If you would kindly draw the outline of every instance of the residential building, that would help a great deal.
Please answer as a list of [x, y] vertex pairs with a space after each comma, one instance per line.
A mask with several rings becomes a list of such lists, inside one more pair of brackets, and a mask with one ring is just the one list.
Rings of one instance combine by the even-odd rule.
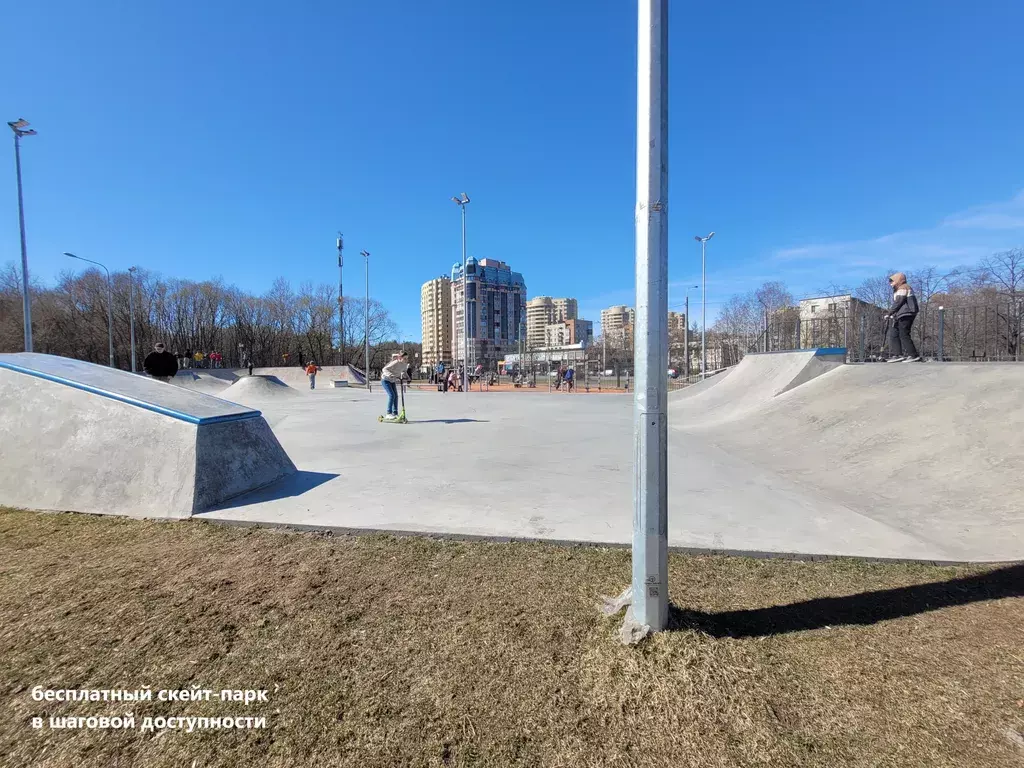
[[451, 279], [446, 276], [441, 276], [423, 284], [421, 291], [422, 365], [426, 370], [433, 370], [440, 361], [449, 366], [452, 359], [452, 300]]
[[578, 304], [576, 298], [554, 298], [546, 296], [538, 296], [526, 302], [526, 321], [527, 329], [526, 334], [527, 348], [532, 349], [546, 346], [546, 329], [548, 325], [576, 319], [578, 314]]
[[685, 313], [680, 313], [672, 311], [668, 311], [668, 330], [670, 335], [678, 333], [679, 334], [683, 334], [686, 329], [687, 319]]
[[865, 324], [869, 328], [878, 327], [883, 321], [885, 310], [847, 294], [802, 299], [799, 303], [800, 348], [829, 347], [852, 347], [858, 343], [861, 325]]
[[635, 319], [635, 312], [633, 308], [622, 305], [618, 305], [602, 310], [601, 315], [601, 333], [608, 341], [622, 343], [632, 336]]
[[575, 318], [549, 324], [545, 328], [543, 344], [529, 347], [535, 350], [538, 346], [547, 348], [556, 347], [562, 347], [568, 345], [582, 344], [585, 349], [593, 343], [593, 321]]
[[522, 274], [512, 271], [506, 263], [497, 260], [469, 258], [467, 262], [466, 275], [462, 275], [462, 263], [453, 265], [451, 276], [452, 358], [458, 365], [464, 362], [464, 342], [466, 330], [463, 295], [464, 291], [468, 302], [468, 322], [469, 368], [482, 364], [485, 370], [494, 370], [506, 353], [518, 351], [525, 338], [526, 328], [525, 298], [526, 286]]

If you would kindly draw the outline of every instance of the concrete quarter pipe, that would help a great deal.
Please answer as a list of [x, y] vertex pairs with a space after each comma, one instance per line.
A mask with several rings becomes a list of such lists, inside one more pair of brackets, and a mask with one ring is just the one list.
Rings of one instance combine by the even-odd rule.
[[294, 473], [295, 468], [259, 411], [127, 372], [48, 354], [0, 354], [0, 504], [25, 508], [172, 518], [186, 517]]

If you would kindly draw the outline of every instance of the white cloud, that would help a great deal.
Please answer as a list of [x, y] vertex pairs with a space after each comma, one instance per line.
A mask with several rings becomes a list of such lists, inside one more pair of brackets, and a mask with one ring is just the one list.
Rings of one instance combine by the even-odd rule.
[[772, 257], [779, 265], [813, 260], [821, 272], [835, 271], [847, 275], [891, 267], [906, 269], [927, 265], [950, 267], [973, 263], [994, 252], [1021, 245], [1024, 240], [1024, 190], [1007, 201], [980, 205], [947, 217], [931, 228], [907, 230], [861, 240], [815, 244], [774, 250]]

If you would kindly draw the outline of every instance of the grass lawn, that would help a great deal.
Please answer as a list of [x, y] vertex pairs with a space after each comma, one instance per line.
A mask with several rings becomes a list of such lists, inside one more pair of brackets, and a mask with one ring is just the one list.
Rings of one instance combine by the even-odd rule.
[[[629, 551], [525, 544], [462, 543], [382, 536], [348, 537], [83, 516], [0, 511], [0, 766], [349, 766], [785, 766], [972, 766], [994, 768], [1024, 765], [1024, 610], [1024, 567], [982, 568], [674, 556], [670, 563], [673, 628], [630, 648], [614, 639], [622, 618], [603, 618], [595, 608], [600, 596], [618, 593], [629, 580]], [[268, 727], [258, 730], [33, 730], [31, 717], [128, 714], [143, 716], [265, 716]], [[36, 702], [29, 695], [36, 684], [49, 688], [267, 689], [270, 702]]]

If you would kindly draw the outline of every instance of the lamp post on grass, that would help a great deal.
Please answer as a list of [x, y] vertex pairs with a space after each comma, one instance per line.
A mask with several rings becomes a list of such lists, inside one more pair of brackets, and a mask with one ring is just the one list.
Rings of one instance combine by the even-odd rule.
[[112, 282], [110, 273], [106, 266], [99, 262], [72, 254], [68, 252], [63, 252], [65, 256], [93, 264], [101, 268], [105, 271], [107, 277], [108, 295], [108, 338], [109, 366], [114, 368], [113, 318], [112, 307], [113, 299]]

